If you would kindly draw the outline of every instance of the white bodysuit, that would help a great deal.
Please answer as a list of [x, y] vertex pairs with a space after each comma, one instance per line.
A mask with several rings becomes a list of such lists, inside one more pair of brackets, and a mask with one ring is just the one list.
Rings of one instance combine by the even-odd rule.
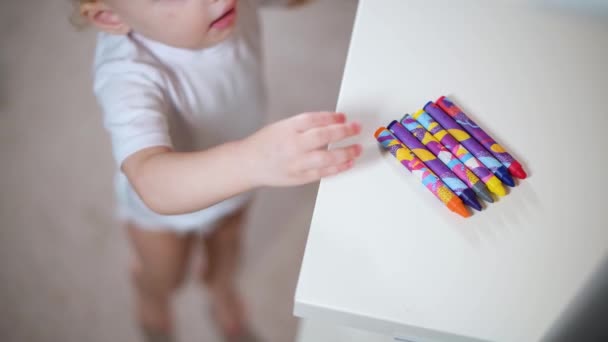
[[[104, 115], [104, 124], [110, 136], [117, 167], [116, 188], [119, 214], [122, 219], [131, 221], [146, 229], [169, 229], [183, 232], [208, 230], [221, 218], [241, 208], [251, 196], [245, 193], [200, 211], [188, 214], [167, 216], [158, 214], [146, 207], [120, 169], [122, 162], [130, 155], [145, 148], [157, 146], [167, 146], [182, 152], [202, 150], [230, 141], [243, 138], [260, 128], [264, 118], [265, 108], [265, 86], [263, 78], [260, 29], [257, 11], [254, 5], [247, 0], [239, 1], [239, 12], [235, 30], [229, 38], [215, 46], [197, 51], [175, 48], [150, 40], [135, 33], [125, 36], [119, 36], [100, 33], [98, 37], [94, 74], [94, 90]], [[206, 177], [202, 169], [200, 177]]]

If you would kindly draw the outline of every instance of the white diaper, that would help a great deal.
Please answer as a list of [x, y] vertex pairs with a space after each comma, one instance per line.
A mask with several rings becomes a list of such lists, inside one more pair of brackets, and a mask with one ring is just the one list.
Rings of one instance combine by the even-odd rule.
[[154, 212], [146, 206], [132, 187], [124, 174], [119, 172], [115, 178], [115, 188], [117, 200], [117, 215], [120, 220], [131, 222], [146, 230], [169, 230], [181, 233], [185, 233], [196, 232], [204, 234], [212, 231], [219, 220], [243, 208], [252, 199], [252, 193], [248, 193], [237, 196], [221, 202], [206, 209], [192, 213], [177, 215], [161, 215]]

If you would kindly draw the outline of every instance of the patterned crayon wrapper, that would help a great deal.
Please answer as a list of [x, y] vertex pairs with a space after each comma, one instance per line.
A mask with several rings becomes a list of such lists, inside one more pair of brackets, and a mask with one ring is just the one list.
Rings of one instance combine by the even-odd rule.
[[437, 174], [446, 185], [460, 197], [468, 187], [440, 160], [423, 145], [420, 141], [398, 122], [394, 121], [388, 128], [397, 138], [417, 156], [436, 174]]
[[436, 102], [436, 104], [455, 120], [459, 124], [475, 139], [490, 152], [505, 166], [509, 169], [515, 163], [517, 168], [523, 172], [523, 168], [521, 166], [511, 155], [477, 124], [471, 119], [457, 106], [446, 97], [445, 96], [440, 98]]
[[404, 145], [387, 129], [383, 127], [377, 130], [376, 135], [377, 141], [395, 157], [398, 161], [418, 178], [428, 190], [432, 192], [435, 196], [446, 205], [458, 197], [430, 170], [429, 170], [421, 160], [415, 156], [413, 152]]
[[474, 188], [477, 183], [481, 182], [479, 178], [470, 170], [455, 156], [440, 143], [436, 138], [414, 119], [410, 115], [405, 115], [401, 122], [404, 127], [405, 127], [440, 160], [470, 188]]
[[442, 97], [435, 102], [441, 109], [449, 115], [483, 146], [489, 151], [501, 162], [508, 168], [514, 160], [514, 158], [508, 153], [491, 137], [472, 120], [457, 106], [446, 97]]
[[461, 144], [451, 135], [436, 121], [426, 112], [421, 109], [411, 115], [444, 146], [449, 150], [480, 178], [486, 183], [495, 176], [487, 167], [486, 167]]
[[427, 113], [449, 132], [449, 134], [455, 138], [459, 142], [487, 167], [493, 172], [497, 172], [499, 168], [504, 166], [495, 158], [481, 145], [474, 139], [452, 118], [433, 102], [430, 102], [425, 105], [424, 110]]

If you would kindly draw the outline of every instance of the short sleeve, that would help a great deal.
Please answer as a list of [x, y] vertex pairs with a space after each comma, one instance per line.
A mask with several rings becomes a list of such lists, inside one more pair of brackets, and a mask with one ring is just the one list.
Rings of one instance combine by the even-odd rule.
[[127, 157], [145, 148], [161, 146], [172, 147], [167, 116], [169, 105], [163, 90], [163, 79], [161, 71], [155, 65], [129, 60], [116, 60], [98, 64], [95, 70], [94, 91], [104, 116], [104, 125], [110, 136], [114, 157], [119, 168]]

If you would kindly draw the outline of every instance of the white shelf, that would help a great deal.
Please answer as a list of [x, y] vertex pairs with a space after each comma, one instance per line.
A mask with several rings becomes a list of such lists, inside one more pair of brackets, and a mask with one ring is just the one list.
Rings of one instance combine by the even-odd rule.
[[[408, 338], [417, 341], [537, 341], [550, 332], [559, 317], [584, 290], [587, 281], [608, 256], [607, 161], [605, 132], [608, 127], [608, 21], [600, 17], [483, 1], [452, 2], [423, 0], [361, 0], [337, 109], [364, 123], [364, 133], [356, 140], [364, 145], [364, 157], [352, 171], [321, 183], [295, 299], [295, 315]], [[504, 198], [467, 220], [451, 213], [388, 154], [382, 153], [372, 135], [376, 128], [441, 96], [448, 95], [520, 160], [531, 176]]]

